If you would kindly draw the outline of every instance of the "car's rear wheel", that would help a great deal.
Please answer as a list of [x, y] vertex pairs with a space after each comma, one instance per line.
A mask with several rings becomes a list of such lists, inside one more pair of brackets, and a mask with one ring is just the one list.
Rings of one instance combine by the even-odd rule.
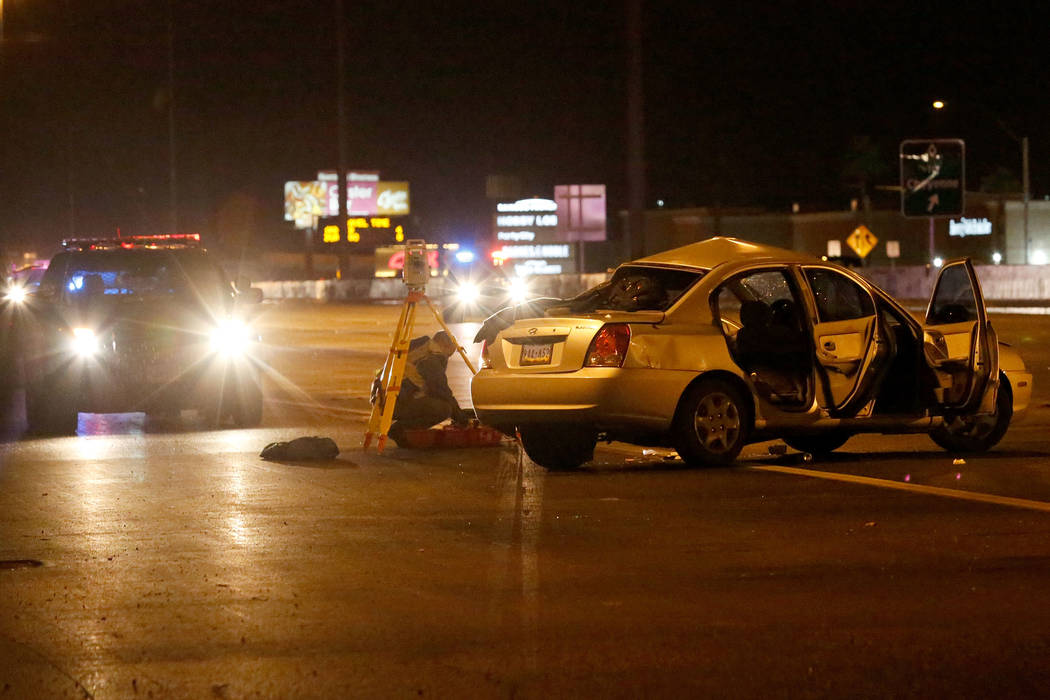
[[590, 426], [564, 426], [546, 424], [519, 427], [522, 447], [531, 460], [550, 470], [572, 470], [592, 459], [597, 439], [596, 431]]
[[26, 420], [28, 433], [44, 435], [70, 435], [75, 433], [77, 429], [78, 414], [76, 404], [76, 395], [70, 388], [54, 383], [45, 381], [31, 384], [26, 387], [25, 398]]
[[951, 452], [984, 452], [998, 444], [1007, 431], [1012, 415], [1013, 401], [1010, 388], [1006, 378], [1001, 378], [994, 414], [986, 416], [977, 416], [955, 417], [945, 425], [931, 432], [930, 437], [939, 446]]
[[787, 437], [783, 439], [787, 445], [798, 451], [815, 455], [826, 455], [843, 446], [852, 435], [845, 433], [828, 433], [820, 435]]
[[745, 443], [750, 425], [750, 413], [748, 405], [742, 394], [736, 387], [721, 379], [706, 379], [691, 387], [684, 397], [674, 421], [674, 437], [676, 450], [686, 463], [697, 466], [710, 466], [728, 464], [735, 460]]

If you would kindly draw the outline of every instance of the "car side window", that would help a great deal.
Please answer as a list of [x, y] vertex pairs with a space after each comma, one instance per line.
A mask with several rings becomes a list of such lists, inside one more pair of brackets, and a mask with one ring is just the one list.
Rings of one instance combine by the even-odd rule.
[[747, 309], [757, 309], [760, 304], [768, 310], [769, 320], [783, 325], [793, 330], [801, 328], [797, 303], [790, 284], [783, 270], [764, 270], [755, 272], [744, 273], [729, 280], [719, 287], [716, 296], [717, 313], [724, 333], [732, 339], [744, 324]]
[[965, 265], [955, 264], [945, 269], [941, 275], [926, 319], [927, 324], [944, 324], [973, 321], [978, 319], [977, 305], [973, 287]]
[[875, 314], [873, 302], [868, 292], [855, 282], [839, 272], [825, 268], [806, 268], [805, 273], [816, 302], [820, 322], [833, 322], [867, 317]]

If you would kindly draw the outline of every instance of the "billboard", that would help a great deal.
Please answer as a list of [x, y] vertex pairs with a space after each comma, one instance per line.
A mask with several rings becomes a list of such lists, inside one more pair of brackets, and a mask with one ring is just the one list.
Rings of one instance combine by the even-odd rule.
[[495, 246], [491, 253], [494, 264], [511, 268], [517, 276], [572, 273], [576, 272], [576, 246], [568, 243], [558, 234], [560, 215], [558, 203], [554, 200], [534, 197], [510, 202], [501, 202], [497, 204], [494, 218]]
[[554, 199], [557, 204], [558, 220], [557, 232], [559, 240], [568, 242], [585, 241], [606, 241], [606, 193], [604, 185], [557, 185], [554, 190]]
[[[381, 181], [378, 171], [354, 171], [346, 173], [347, 216], [395, 216], [410, 214], [409, 195], [409, 183], [405, 181], [397, 181], [387, 182]], [[332, 171], [320, 171], [317, 179], [326, 186], [327, 196], [324, 216], [330, 217], [339, 216], [339, 208], [337, 174]]]
[[409, 183], [405, 181], [390, 182], [386, 181], [377, 182], [376, 209], [375, 214], [381, 216], [395, 216], [406, 215], [410, 213], [409, 198]]
[[326, 187], [323, 183], [316, 181], [286, 181], [284, 188], [284, 220], [289, 221], [295, 221], [298, 228], [311, 228], [314, 224], [314, 217], [325, 216], [328, 196]]

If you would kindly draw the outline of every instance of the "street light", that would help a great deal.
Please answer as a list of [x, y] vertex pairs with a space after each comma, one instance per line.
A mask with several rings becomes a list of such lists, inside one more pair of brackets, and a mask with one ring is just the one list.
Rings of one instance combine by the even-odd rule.
[[[1022, 154], [1023, 217], [1024, 249], [1024, 264], [1028, 264], [1030, 243], [1029, 236], [1029, 211], [1030, 189], [1029, 164], [1029, 144], [1028, 137], [1018, 137], [999, 116], [986, 107], [981, 107], [991, 114], [1000, 128], [1011, 138], [1020, 143]], [[943, 100], [933, 100], [932, 105], [935, 110], [943, 110], [947, 105]]]

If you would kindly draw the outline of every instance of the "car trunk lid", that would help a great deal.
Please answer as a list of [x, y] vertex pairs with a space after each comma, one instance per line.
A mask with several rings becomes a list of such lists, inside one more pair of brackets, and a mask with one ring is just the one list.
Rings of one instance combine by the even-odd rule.
[[526, 319], [515, 323], [501, 332], [492, 346], [487, 349], [493, 367], [510, 369], [523, 372], [536, 373], [566, 372], [578, 370], [583, 367], [588, 349], [595, 336], [602, 327], [611, 323], [636, 323], [653, 324], [661, 322], [664, 316], [663, 312], [614, 312], [589, 314], [585, 316]]

